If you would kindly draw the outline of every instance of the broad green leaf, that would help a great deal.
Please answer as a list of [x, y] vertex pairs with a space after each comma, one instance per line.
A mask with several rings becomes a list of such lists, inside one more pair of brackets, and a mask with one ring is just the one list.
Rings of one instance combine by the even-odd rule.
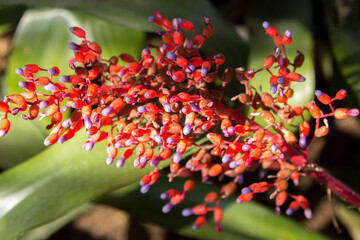
[[[152, 168], [145, 167], [142, 171], [132, 166], [133, 157], [128, 159], [124, 167], [118, 170], [114, 164], [110, 167], [105, 164], [106, 154], [106, 141], [97, 143], [91, 152], [84, 151], [81, 147], [86, 140], [85, 134], [82, 130], [75, 138], [68, 141], [61, 145], [57, 144], [49, 148], [25, 162], [7, 171], [0, 175], [0, 236], [4, 239], [14, 239], [29, 230], [54, 220], [62, 216], [72, 209], [101, 195], [127, 185], [139, 179], [148, 173]], [[184, 154], [184, 158], [194, 153], [194, 148], [190, 149]], [[162, 165], [169, 164], [166, 160]]]
[[216, 185], [208, 185], [196, 182], [194, 191], [187, 193], [185, 200], [177, 206], [175, 206], [171, 212], [167, 214], [161, 212], [162, 206], [169, 202], [160, 199], [160, 194], [170, 188], [181, 189], [183, 181], [178, 179], [171, 183], [161, 178], [150, 190], [146, 195], [140, 194], [137, 185], [131, 185], [111, 193], [95, 201], [111, 205], [127, 211], [133, 216], [142, 221], [151, 221], [161, 225], [173, 231], [184, 235], [201, 239], [284, 239], [327, 239], [321, 235], [310, 231], [299, 225], [289, 218], [276, 215], [275, 210], [270, 210], [254, 201], [243, 204], [235, 204], [235, 196], [221, 201], [221, 206], [224, 211], [224, 217], [222, 223], [222, 230], [221, 234], [217, 234], [215, 230], [215, 226], [211, 213], [204, 226], [195, 231], [191, 229], [192, 224], [195, 219], [193, 216], [189, 217], [182, 217], [180, 211], [185, 208], [192, 207], [203, 202], [204, 195], [211, 191], [220, 191]]
[[47, 224], [41, 226], [30, 231], [21, 237], [19, 238], [22, 240], [32, 240], [47, 239], [67, 224], [86, 212], [92, 209], [92, 205], [88, 203], [86, 203], [70, 211], [70, 212], [54, 221]]
[[336, 216], [341, 223], [345, 226], [349, 233], [353, 240], [354, 239], [360, 239], [360, 215], [358, 210], [348, 208], [348, 207], [342, 204], [336, 204]]
[[[86, 29], [88, 38], [100, 44], [103, 50], [102, 57], [107, 59], [114, 55], [124, 52], [138, 56], [144, 44], [145, 34], [139, 31], [133, 30], [115, 25], [91, 16], [87, 14], [61, 9], [34, 9], [26, 11], [20, 22], [15, 34], [13, 46], [6, 74], [6, 78], [3, 82], [3, 88], [7, 94], [18, 93], [24, 92], [18, 86], [18, 82], [23, 79], [14, 73], [14, 69], [32, 63], [36, 64], [44, 68], [49, 68], [53, 66], [58, 66], [62, 74], [68, 74], [72, 73], [68, 65], [68, 60], [73, 57], [73, 53], [68, 47], [68, 43], [71, 41], [79, 42], [81, 40], [70, 34], [69, 27], [77, 25]], [[2, 156], [0, 162], [0, 168], [9, 168], [33, 156], [44, 148], [43, 142], [47, 134], [45, 127], [49, 122], [49, 120], [41, 120], [27, 121], [21, 120], [20, 113], [15, 117], [11, 117], [11, 128], [9, 133], [4, 137], [0, 139], [0, 153]], [[42, 73], [46, 76], [46, 72]]]
[[[309, 1], [289, 1], [285, 4], [281, 1], [275, 1], [257, 0], [251, 2], [247, 23], [249, 27], [250, 35], [249, 41], [250, 47], [249, 67], [254, 67], [255, 70], [262, 68], [264, 59], [269, 55], [273, 53], [275, 45], [271, 37], [266, 35], [262, 25], [263, 21], [267, 21], [276, 28], [281, 35], [289, 28], [292, 32], [292, 43], [286, 47], [286, 53], [290, 61], [293, 62], [298, 50], [305, 55], [305, 59], [304, 64], [295, 71], [304, 76], [307, 80], [302, 83], [294, 82], [290, 85], [294, 90], [294, 96], [288, 100], [289, 104], [296, 106], [304, 105], [309, 102], [314, 98], [315, 80], [315, 70], [313, 58], [313, 39], [311, 33], [311, 7]], [[269, 92], [270, 86], [269, 82], [270, 74], [265, 71], [257, 73], [249, 83], [257, 89], [261, 84], [263, 92]], [[301, 119], [299, 118], [294, 120], [294, 124], [299, 124]], [[263, 122], [260, 116], [256, 118], [259, 122]], [[277, 69], [272, 69], [273, 73], [277, 75]]]
[[[68, 43], [73, 41], [78, 43], [82, 41], [69, 32], [69, 27], [76, 26], [83, 28], [87, 34], [87, 38], [91, 41], [97, 42], [102, 48], [102, 57], [106, 59], [124, 52], [138, 56], [144, 44], [144, 33], [142, 32], [118, 26], [83, 13], [74, 12], [64, 9], [34, 9], [26, 11], [19, 24], [15, 34], [14, 47], [11, 53], [4, 87], [6, 92], [17, 93], [23, 91], [18, 86], [18, 82], [22, 78], [15, 74], [14, 69], [29, 64], [36, 64], [41, 67], [47, 69], [56, 66], [60, 69], [60, 75], [69, 74], [73, 73], [68, 64], [68, 60], [73, 58], [73, 53], [68, 47]], [[46, 75], [45, 71], [40, 73]]]

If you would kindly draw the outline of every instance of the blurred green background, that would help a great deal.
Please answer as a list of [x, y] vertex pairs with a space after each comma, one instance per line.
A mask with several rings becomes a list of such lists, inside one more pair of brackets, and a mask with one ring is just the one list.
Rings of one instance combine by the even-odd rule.
[[[333, 213], [324, 188], [308, 178], [302, 178], [300, 188], [292, 190], [309, 198], [314, 214], [313, 220], [305, 221], [302, 213], [289, 217], [276, 215], [272, 203], [266, 194], [257, 197], [255, 201], [239, 206], [230, 198], [222, 203], [225, 213], [222, 234], [216, 234], [211, 218], [204, 227], [196, 231], [190, 230], [193, 219], [183, 218], [180, 214], [181, 209], [200, 203], [207, 191], [216, 190], [219, 186], [199, 184], [193, 194], [189, 194], [187, 201], [166, 216], [160, 211], [165, 202], [158, 197], [162, 190], [182, 184], [180, 180], [170, 184], [164, 179], [152, 187], [149, 194], [139, 195], [138, 180], [151, 169], [138, 170], [128, 164], [121, 170], [105, 165], [105, 144], [97, 146], [89, 154], [80, 148], [86, 137], [78, 137], [62, 145], [56, 145], [45, 149], [43, 141], [47, 134], [43, 127], [47, 124], [42, 121], [25, 121], [13, 116], [11, 130], [0, 142], [0, 235], [2, 239], [196, 239], [360, 239], [359, 213], [353, 209], [345, 207], [341, 201], [333, 198], [334, 209], [342, 232], [338, 233], [332, 223]], [[68, 30], [70, 26], [79, 26], [86, 30], [88, 38], [100, 44], [103, 50], [103, 58], [126, 52], [138, 57], [157, 28], [146, 20], [156, 10], [169, 19], [180, 17], [193, 21], [196, 30], [202, 30], [204, 16], [209, 16], [214, 28], [214, 36], [203, 46], [203, 53], [220, 52], [226, 56], [226, 66], [260, 68], [264, 58], [273, 52], [273, 41], [265, 35], [261, 23], [267, 20], [281, 32], [291, 28], [293, 35], [293, 43], [287, 50], [291, 60], [298, 49], [306, 55], [305, 65], [298, 71], [306, 77], [306, 83], [294, 85], [295, 93], [291, 103], [301, 106], [313, 98], [315, 89], [319, 89], [333, 96], [340, 87], [347, 89], [348, 95], [337, 107], [359, 107], [360, 92], [360, 4], [354, 0], [306, 1], [226, 0], [222, 1], [162, 0], [89, 0], [85, 1], [67, 0], [0, 0], [0, 60], [1, 96], [21, 91], [17, 84], [21, 79], [14, 73], [14, 69], [33, 62], [44, 68], [58, 66], [63, 74], [69, 73], [67, 61], [72, 56], [67, 47], [69, 41], [77, 41]], [[315, 141], [309, 152], [309, 160], [317, 162], [356, 190], [360, 191], [360, 148], [360, 119], [352, 118], [341, 121], [330, 120], [330, 135]], [[223, 97], [225, 102], [242, 90], [240, 85], [234, 78]], [[268, 89], [268, 76], [259, 74], [251, 84], [256, 87], [262, 85], [264, 90]], [[257, 177], [249, 174], [245, 176], [245, 185]]]

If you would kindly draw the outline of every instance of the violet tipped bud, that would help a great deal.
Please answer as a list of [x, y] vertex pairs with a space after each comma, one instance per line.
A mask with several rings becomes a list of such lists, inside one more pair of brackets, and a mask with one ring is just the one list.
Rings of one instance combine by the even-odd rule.
[[92, 150], [94, 146], [94, 142], [90, 140], [90, 141], [86, 143], [85, 147], [85, 151], [91, 151]]
[[164, 205], [162, 209], [163, 214], [164, 213], [167, 213], [171, 211], [174, 206], [172, 203], [168, 203]]
[[123, 167], [123, 166], [125, 162], [125, 157], [121, 157], [116, 163], [116, 167], [119, 168]]
[[185, 136], [189, 134], [191, 132], [191, 128], [190, 124], [187, 123], [187, 125], [186, 123], [183, 129], [183, 133]]
[[101, 113], [103, 116], [107, 116], [111, 114], [112, 111], [113, 113], [114, 108], [111, 106], [104, 108]]
[[179, 152], [176, 152], [173, 158], [173, 162], [175, 163], [179, 163], [181, 160], [182, 156], [182, 152], [178, 151]]
[[106, 160], [106, 164], [109, 165], [111, 165], [113, 162], [114, 158], [112, 157], [108, 157]]
[[185, 208], [187, 209], [183, 209], [181, 213], [183, 215], [181, 216], [187, 217], [193, 215], [193, 211], [192, 208]]
[[142, 186], [140, 190], [141, 193], [144, 194], [148, 192], [151, 186], [150, 184], [145, 184], [147, 185]]
[[275, 94], [277, 91], [277, 85], [275, 84], [271, 84], [270, 89], [270, 93]]
[[268, 29], [270, 26], [269, 22], [265, 21], [262, 23], [262, 25], [264, 29]]

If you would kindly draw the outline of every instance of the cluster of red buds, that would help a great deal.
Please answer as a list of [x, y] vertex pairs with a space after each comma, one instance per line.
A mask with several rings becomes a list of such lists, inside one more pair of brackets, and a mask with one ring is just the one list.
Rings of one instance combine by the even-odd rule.
[[[191, 21], [175, 17], [171, 22], [156, 12], [148, 20], [161, 27], [160, 35], [163, 43], [156, 46], [152, 45], [142, 50], [140, 61], [128, 54], [122, 54], [106, 59], [101, 58], [101, 46], [87, 39], [85, 31], [77, 27], [70, 28], [71, 33], [81, 39], [80, 43], [70, 42], [69, 47], [74, 53], [74, 58], [69, 61], [69, 67], [75, 71], [73, 75], [61, 75], [57, 67], [44, 69], [34, 64], [29, 64], [15, 70], [24, 80], [18, 83], [26, 92], [6, 96], [0, 103], [0, 111], [4, 113], [0, 126], [0, 137], [9, 132], [10, 122], [7, 117], [9, 113], [15, 115], [22, 111], [22, 119], [33, 120], [39, 116], [52, 118], [46, 129], [51, 130], [44, 142], [46, 146], [70, 140], [81, 128], [85, 128], [88, 139], [82, 146], [87, 151], [91, 151], [96, 143], [107, 140], [107, 155], [106, 164], [111, 165], [115, 161], [116, 167], [121, 168], [130, 156], [136, 155], [133, 165], [141, 170], [148, 164], [154, 169], [140, 180], [141, 192], [145, 194], [158, 179], [158, 164], [166, 160], [170, 165], [169, 181], [176, 177], [187, 178], [181, 190], [171, 189], [161, 194], [161, 198], [170, 201], [162, 207], [165, 214], [179, 204], [194, 187], [193, 176], [199, 171], [203, 182], [228, 179], [218, 192], [211, 192], [204, 196], [204, 203], [183, 210], [182, 216], [197, 215], [193, 228], [197, 229], [205, 223], [207, 214], [212, 212], [219, 232], [222, 218], [220, 200], [234, 194], [243, 181], [243, 172], [258, 168], [269, 169], [277, 173], [264, 181], [254, 183], [241, 189], [237, 202], [244, 203], [252, 199], [254, 194], [272, 190], [270, 198], [275, 198], [277, 212], [290, 199], [286, 212], [289, 215], [301, 208], [308, 219], [312, 216], [306, 197], [287, 192], [289, 180], [298, 186], [299, 176], [306, 165], [307, 137], [311, 128], [302, 115], [306, 109], [316, 120], [314, 137], [324, 136], [328, 131], [326, 117], [333, 116], [340, 119], [358, 115], [358, 109], [333, 109], [331, 102], [345, 97], [346, 91], [341, 89], [333, 99], [319, 91], [315, 93], [320, 102], [330, 106], [331, 113], [324, 114], [313, 101], [305, 106], [291, 106], [286, 101], [293, 96], [292, 82], [302, 82], [306, 79], [295, 71], [301, 66], [305, 57], [300, 51], [292, 63], [287, 57], [284, 47], [292, 42], [290, 30], [286, 30], [283, 37], [267, 22], [262, 23], [267, 35], [272, 37], [276, 46], [274, 53], [266, 57], [263, 66], [259, 70], [239, 68], [234, 71], [228, 67], [221, 73], [218, 67], [225, 62], [225, 56], [217, 52], [203, 59], [200, 49], [207, 38], [211, 37], [213, 30], [208, 18], [204, 17], [204, 27], [201, 33], [196, 32]], [[250, 119], [223, 104], [221, 100], [227, 83], [235, 76], [245, 87], [245, 92], [233, 97], [245, 105], [251, 106], [253, 110]], [[248, 85], [259, 71], [267, 71], [270, 75], [270, 93], [259, 93]], [[296, 116], [303, 120], [299, 127], [300, 139], [284, 127], [284, 122], [291, 123]], [[183, 155], [191, 147], [199, 150], [188, 159], [184, 159]], [[262, 128], [254, 120], [259, 115], [268, 125]], [[221, 89], [215, 91], [213, 82], [221, 82]], [[188, 31], [193, 37], [185, 38], [182, 31]], [[70, 117], [63, 120], [63, 114], [68, 111]], [[198, 139], [206, 139], [206, 143], [198, 144]], [[320, 127], [320, 119], [324, 120], [325, 125]], [[270, 133], [269, 128], [275, 130], [277, 134]]]

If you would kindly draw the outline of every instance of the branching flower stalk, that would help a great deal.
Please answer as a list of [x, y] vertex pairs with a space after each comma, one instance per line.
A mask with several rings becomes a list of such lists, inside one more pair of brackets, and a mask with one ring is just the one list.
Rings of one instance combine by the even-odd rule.
[[[326, 118], [333, 117], [340, 119], [360, 114], [358, 109], [333, 108], [332, 101], [344, 99], [347, 90], [339, 90], [334, 98], [318, 90], [314, 93], [321, 103], [329, 106], [329, 113], [323, 113], [314, 100], [304, 106], [292, 106], [286, 101], [293, 96], [292, 82], [302, 82], [306, 79], [297, 72], [304, 62], [304, 56], [300, 51], [292, 62], [287, 58], [285, 46], [292, 43], [292, 33], [287, 29], [283, 36], [267, 22], [262, 23], [266, 34], [274, 39], [275, 51], [265, 58], [263, 65], [260, 69], [227, 68], [221, 73], [218, 67], [225, 62], [225, 56], [218, 52], [204, 58], [201, 53], [201, 47], [214, 31], [208, 17], [204, 17], [204, 27], [201, 33], [197, 32], [190, 21], [175, 17], [171, 22], [156, 12], [148, 20], [161, 27], [163, 31], [158, 31], [163, 43], [156, 46], [152, 45], [142, 50], [140, 61], [128, 54], [122, 54], [106, 59], [101, 58], [101, 46], [87, 39], [85, 31], [77, 26], [69, 30], [80, 39], [80, 43], [69, 42], [69, 47], [74, 53], [74, 58], [69, 60], [69, 67], [75, 71], [70, 75], [61, 75], [58, 68], [43, 69], [35, 64], [29, 64], [14, 71], [24, 79], [18, 83], [26, 92], [6, 96], [0, 103], [0, 110], [3, 114], [0, 124], [0, 136], [4, 136], [10, 128], [9, 114], [16, 115], [20, 113], [24, 120], [33, 120], [39, 116], [51, 119], [46, 129], [51, 130], [44, 142], [46, 146], [69, 141], [81, 128], [85, 128], [88, 139], [82, 146], [87, 151], [91, 151], [95, 144], [101, 141], [107, 141], [107, 164], [121, 168], [130, 156], [136, 155], [133, 165], [141, 170], [148, 164], [154, 169], [140, 180], [141, 192], [145, 194], [158, 179], [158, 164], [167, 161], [170, 167], [169, 180], [178, 177], [187, 179], [181, 189], [170, 189], [161, 194], [161, 198], [168, 201], [162, 209], [165, 214], [181, 202], [194, 187], [193, 177], [199, 172], [204, 184], [219, 179], [223, 184], [219, 192], [210, 192], [204, 196], [204, 202], [182, 211], [183, 216], [197, 215], [192, 229], [200, 228], [206, 221], [206, 215], [212, 212], [217, 231], [221, 230], [222, 211], [220, 205], [221, 199], [236, 193], [237, 188], [243, 184], [243, 172], [256, 169], [269, 169], [275, 174], [262, 181], [243, 187], [237, 198], [238, 204], [252, 200], [254, 194], [271, 191], [270, 198], [275, 199], [276, 211], [280, 214], [282, 205], [287, 204], [285, 212], [288, 216], [301, 208], [308, 219], [312, 214], [306, 197], [288, 192], [288, 184], [298, 185], [300, 173], [306, 173], [330, 189], [344, 200], [358, 208], [360, 204], [359, 196], [325, 171], [307, 162], [307, 151], [314, 138], [326, 135], [329, 130]], [[249, 106], [252, 110], [250, 118], [244, 116], [238, 111], [227, 107], [222, 101], [224, 89], [234, 76], [245, 88], [245, 92], [233, 97], [233, 101], [239, 100], [243, 106]], [[270, 94], [250, 88], [249, 83], [261, 70], [269, 73]], [[292, 123], [295, 117], [302, 119], [299, 129], [299, 140], [284, 124]], [[316, 121], [313, 137], [309, 137], [311, 127], [302, 115], [307, 110]], [[182, 157], [191, 145], [199, 149], [189, 160]], [[268, 124], [263, 127], [254, 122], [258, 116]], [[193, 33], [193, 38], [184, 38], [182, 31]], [[213, 83], [221, 83], [221, 90], [215, 90]], [[200, 139], [207, 139], [206, 144], [195, 144]], [[69, 118], [63, 120], [63, 114], [69, 114]], [[272, 128], [277, 134], [270, 133]]]

